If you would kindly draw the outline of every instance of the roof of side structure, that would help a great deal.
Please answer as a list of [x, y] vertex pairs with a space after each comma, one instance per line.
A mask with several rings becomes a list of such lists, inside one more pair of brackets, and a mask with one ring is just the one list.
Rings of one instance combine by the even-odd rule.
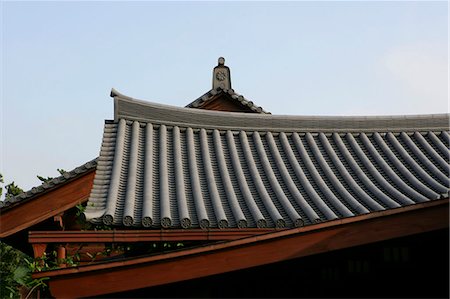
[[222, 95], [226, 95], [231, 100], [238, 104], [248, 108], [252, 111], [257, 113], [268, 114], [272, 114], [261, 107], [256, 105], [251, 101], [247, 99], [243, 96], [237, 93], [232, 89], [224, 89], [219, 87], [215, 89], [212, 89], [197, 99], [185, 106], [188, 108], [201, 108], [210, 102], [215, 100], [218, 96]]
[[449, 114], [407, 116], [341, 117], [286, 116], [222, 112], [180, 108], [140, 101], [114, 92], [115, 104], [115, 120], [106, 122], [101, 150], [94, 183], [85, 216], [93, 222], [102, 221], [108, 225], [156, 228], [200, 228], [295, 227], [401, 207], [427, 201], [448, 198], [449, 186], [448, 172]]
[[44, 193], [50, 191], [59, 187], [81, 176], [90, 171], [92, 171], [96, 168], [97, 164], [97, 158], [94, 159], [83, 164], [76, 168], [46, 182], [45, 182], [38, 186], [34, 187], [27, 191], [21, 193], [21, 194], [9, 198], [4, 201], [0, 201], [0, 209], [10, 208], [11, 207], [31, 199]]

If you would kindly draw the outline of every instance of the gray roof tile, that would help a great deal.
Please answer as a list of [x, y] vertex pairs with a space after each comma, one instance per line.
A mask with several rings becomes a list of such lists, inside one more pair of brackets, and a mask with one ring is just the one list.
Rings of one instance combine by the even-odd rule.
[[196, 228], [293, 227], [390, 209], [427, 201], [448, 198], [449, 190], [449, 115], [361, 117], [301, 117], [203, 111], [142, 102], [115, 93], [116, 122], [106, 121], [94, 185], [85, 214], [88, 220], [119, 226], [157, 228]]

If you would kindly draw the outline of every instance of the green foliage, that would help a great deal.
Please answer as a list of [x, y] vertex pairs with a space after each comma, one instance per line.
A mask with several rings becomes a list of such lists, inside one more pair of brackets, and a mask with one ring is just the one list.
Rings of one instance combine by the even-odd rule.
[[67, 172], [68, 171], [66, 171], [63, 169], [61, 169], [57, 168], [57, 170], [60, 174], [61, 175], [62, 175]]
[[[3, 189], [4, 187], [6, 191], [5, 195], [5, 199], [8, 199], [17, 195], [18, 195], [24, 191], [20, 188], [20, 187], [16, 185], [14, 181], [4, 186], [0, 186], [0, 198], [3, 193]], [[4, 178], [2, 174], [0, 172], [0, 184], [4, 184]]]
[[13, 273], [13, 277], [16, 282], [21, 285], [25, 285], [26, 283], [26, 277], [29, 271], [29, 268], [24, 266], [18, 266], [14, 272]]
[[[45, 289], [46, 285], [44, 281], [48, 278], [32, 279], [31, 274], [36, 271], [40, 271], [56, 267], [56, 257], [53, 264], [46, 261], [35, 260], [10, 246], [0, 241], [0, 298], [20, 298], [19, 287], [23, 287], [29, 291], [25, 298], [30, 296], [33, 291], [37, 288]], [[23, 189], [16, 185], [14, 181], [4, 186], [4, 177], [0, 172], [0, 197], [3, 193], [3, 187], [5, 190], [5, 200], [23, 193]], [[39, 176], [37, 177], [43, 182], [53, 179], [49, 177], [46, 178]], [[76, 263], [71, 259], [67, 259], [66, 264], [71, 265]], [[66, 171], [62, 169], [57, 169], [62, 176]]]
[[33, 269], [29, 266], [34, 263], [30, 257], [8, 245], [4, 243], [0, 242], [0, 277], [1, 281], [0, 286], [0, 298], [20, 298], [19, 287], [25, 287], [28, 291], [27, 297], [38, 287], [45, 288], [46, 286], [45, 282], [46, 278], [36, 279], [32, 279], [31, 274]]
[[81, 204], [77, 204], [79, 205], [76, 205], [76, 209], [77, 209], [76, 215], [77, 217], [81, 217], [84, 212], [85, 212], [86, 208], [87, 207]]
[[178, 250], [183, 248], [183, 247], [195, 245], [197, 242], [186, 242], [166, 241], [161, 242], [153, 242], [131, 243], [124, 243], [117, 245], [117, 244], [112, 247], [118, 248], [122, 251], [125, 257], [139, 256], [141, 255], [158, 254]]
[[[6, 191], [5, 195], [5, 199], [9, 199], [10, 198], [18, 195], [23, 192], [23, 189], [16, 185], [14, 181], [8, 184], [3, 187], [4, 182], [4, 178], [2, 174], [0, 172], [0, 185], [1, 183], [0, 187], [0, 197], [1, 197], [3, 193], [3, 189], [4, 187]], [[37, 177], [42, 183], [47, 182], [53, 179], [53, 177], [45, 177], [37, 175]], [[57, 170], [60, 175], [62, 175], [67, 172], [63, 169], [59, 169], [59, 167]]]
[[24, 191], [20, 187], [16, 185], [14, 181], [9, 184], [5, 186], [6, 191], [5, 198], [5, 199], [9, 199], [10, 198], [18, 195], [22, 193]]
[[[50, 252], [46, 252], [43, 257], [33, 259], [26, 255], [3, 243], [0, 243], [0, 277], [1, 281], [0, 286], [0, 298], [17, 298], [20, 296], [19, 291], [19, 287], [23, 287], [27, 290], [28, 296], [37, 288], [45, 291], [47, 287], [45, 281], [49, 278], [32, 279], [31, 273], [57, 269], [64, 263], [67, 267], [78, 266], [80, 261], [80, 251], [83, 246], [82, 244], [75, 254], [69, 255], [63, 259], [57, 259], [57, 252], [54, 250]], [[114, 258], [138, 256], [140, 255], [155, 254], [176, 250], [186, 246], [192, 245], [196, 242], [191, 243], [169, 242], [144, 242], [142, 243], [115, 243], [107, 244], [104, 250], [100, 252], [85, 252], [86, 256], [90, 258], [92, 263], [96, 261], [100, 258], [111, 257], [114, 253]]]
[[[47, 182], [53, 179], [53, 177], [45, 177], [38, 175], [37, 174], [37, 178], [43, 183]], [[61, 169], [57, 168], [57, 170], [61, 176], [62, 175], [67, 172], [63, 169]]]
[[34, 259], [28, 256], [8, 245], [4, 243], [0, 243], [0, 298], [20, 298], [19, 288], [24, 288], [27, 292], [26, 298], [30, 296], [34, 290], [38, 288], [43, 291], [47, 290], [46, 280], [50, 279], [48, 278], [33, 279], [31, 275], [36, 272], [58, 269], [60, 264], [64, 264], [68, 267], [78, 266], [80, 260], [80, 256], [77, 252], [75, 255], [62, 259], [57, 259], [57, 253], [55, 250], [49, 253], [45, 252], [43, 257]]
[[46, 178], [39, 175], [37, 175], [37, 178], [43, 183], [47, 182], [53, 179], [53, 177], [48, 177]]
[[24, 261], [25, 255], [19, 251], [4, 243], [0, 241], [0, 277], [1, 281], [0, 286], [0, 298], [12, 298], [18, 296], [18, 292], [17, 287], [20, 285], [15, 281], [14, 276], [15, 269], [19, 267], [24, 265]]
[[[78, 204], [79, 205], [76, 205], [77, 212], [76, 210], [77, 223], [80, 224], [82, 230], [112, 230], [112, 227], [104, 224], [102, 223], [98, 224], [94, 224], [87, 221], [85, 219], [83, 216], [84, 211], [85, 213], [86, 208], [86, 204]], [[94, 203], [90, 203], [90, 206], [94, 206]]]
[[[3, 176], [0, 172], [0, 183], [3, 184], [4, 182]], [[3, 190], [3, 186], [0, 186], [0, 198], [2, 196]]]

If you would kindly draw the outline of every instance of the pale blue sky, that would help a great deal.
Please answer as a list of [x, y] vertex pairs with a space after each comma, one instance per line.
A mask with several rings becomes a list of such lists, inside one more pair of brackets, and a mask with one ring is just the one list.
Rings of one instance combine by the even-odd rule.
[[0, 170], [8, 183], [13, 180], [26, 190], [40, 184], [35, 175], [57, 176], [56, 168], [72, 169], [96, 157], [99, 153], [104, 120], [113, 118], [113, 102], [108, 95], [112, 87], [131, 97], [177, 106], [184, 106], [211, 88], [211, 73], [220, 55], [231, 69], [233, 89], [274, 114], [323, 115], [385, 115], [443, 113], [448, 112], [448, 2], [384, 2], [157, 2], [24, 2], [2, 1], [2, 31], [1, 156]]

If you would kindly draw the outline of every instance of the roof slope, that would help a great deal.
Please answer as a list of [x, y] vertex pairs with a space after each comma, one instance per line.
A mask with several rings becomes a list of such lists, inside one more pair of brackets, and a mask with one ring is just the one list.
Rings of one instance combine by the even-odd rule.
[[115, 93], [115, 121], [106, 121], [94, 184], [85, 214], [87, 219], [113, 225], [156, 228], [294, 227], [400, 207], [449, 197], [449, 115], [361, 117], [307, 117], [218, 112], [173, 107], [143, 102]]

